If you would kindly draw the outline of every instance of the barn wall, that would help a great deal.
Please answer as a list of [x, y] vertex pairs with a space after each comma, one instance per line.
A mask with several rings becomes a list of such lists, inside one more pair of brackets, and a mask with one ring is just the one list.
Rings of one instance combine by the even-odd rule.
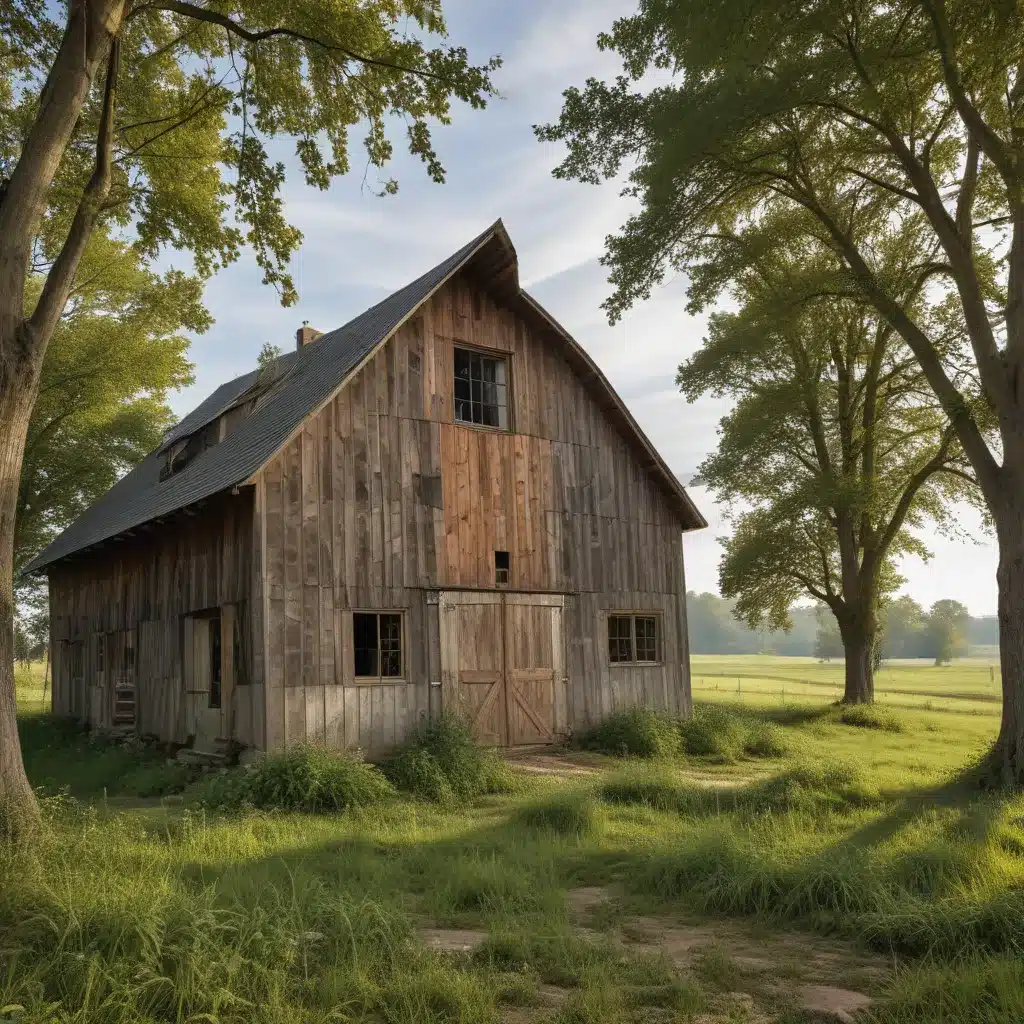
[[[680, 525], [670, 502], [550, 339], [537, 336], [523, 321], [463, 279], [447, 285], [398, 331], [262, 471], [256, 483], [264, 540], [262, 634], [254, 643], [266, 649], [267, 745], [276, 747], [306, 740], [361, 747], [373, 755], [387, 751], [430, 713], [431, 646], [437, 643], [436, 608], [426, 605], [427, 589], [494, 587], [494, 550], [510, 551], [511, 589], [569, 594], [565, 624], [571, 725], [576, 728], [615, 708], [635, 702], [679, 711], [690, 705]], [[476, 428], [453, 423], [453, 349], [456, 343], [491, 349], [511, 356], [512, 433]], [[406, 682], [355, 686], [350, 644], [351, 609], [405, 611], [410, 664]], [[605, 612], [642, 609], [661, 613], [665, 659], [660, 666], [613, 667], [607, 662]]]
[[238, 739], [258, 744], [262, 737], [263, 710], [259, 674], [253, 672], [248, 622], [253, 553], [252, 494], [246, 492], [208, 504], [200, 511], [50, 568], [51, 628], [54, 658], [54, 710], [100, 725], [109, 725], [109, 710], [94, 706], [97, 692], [111, 667], [109, 663], [100, 670], [97, 649], [99, 635], [113, 636], [135, 649], [136, 730], [175, 742], [185, 742], [182, 670], [183, 644], [183, 615], [236, 602], [242, 616], [245, 658], [231, 708]]

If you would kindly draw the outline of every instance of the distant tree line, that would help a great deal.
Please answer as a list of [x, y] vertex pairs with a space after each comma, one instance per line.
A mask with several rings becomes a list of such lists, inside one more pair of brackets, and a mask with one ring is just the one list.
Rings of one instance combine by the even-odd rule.
[[[687, 611], [691, 652], [695, 654], [748, 654], [769, 653], [792, 656], [812, 656], [821, 659], [843, 658], [843, 646], [834, 616], [822, 605], [795, 605], [790, 609], [791, 631], [752, 630], [735, 617], [735, 602], [710, 593], [691, 592], [687, 593]], [[936, 602], [927, 610], [910, 596], [901, 596], [886, 603], [881, 610], [878, 654], [881, 660], [900, 658], [925, 658], [941, 663], [966, 655], [977, 647], [995, 647], [998, 643], [998, 624], [995, 616], [970, 616], [965, 606], [958, 601], [946, 599]]]

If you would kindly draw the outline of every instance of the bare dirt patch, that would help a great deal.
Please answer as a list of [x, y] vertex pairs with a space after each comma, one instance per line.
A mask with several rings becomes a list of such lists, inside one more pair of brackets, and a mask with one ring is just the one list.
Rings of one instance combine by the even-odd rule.
[[479, 930], [459, 929], [422, 928], [417, 933], [427, 948], [440, 952], [468, 953], [479, 947], [487, 939], [487, 932]]
[[591, 912], [595, 909], [611, 902], [615, 899], [616, 895], [615, 891], [608, 887], [598, 886], [586, 886], [568, 890], [567, 897], [570, 913], [575, 917], [581, 917]]
[[805, 1010], [831, 1016], [845, 1024], [855, 1024], [855, 1014], [871, 1005], [872, 1001], [870, 997], [860, 992], [826, 985], [804, 985], [799, 991], [800, 1007]]

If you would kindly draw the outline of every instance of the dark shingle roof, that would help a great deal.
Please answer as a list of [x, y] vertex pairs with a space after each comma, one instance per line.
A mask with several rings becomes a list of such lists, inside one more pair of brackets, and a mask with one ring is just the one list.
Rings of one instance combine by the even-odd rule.
[[254, 370], [221, 386], [169, 431], [161, 446], [117, 483], [25, 567], [25, 572], [35, 572], [61, 559], [152, 520], [166, 516], [244, 481], [274, 456], [305, 418], [324, 403], [349, 374], [448, 278], [471, 261], [477, 276], [487, 279], [516, 309], [537, 322], [538, 327], [561, 339], [569, 355], [596, 389], [596, 396], [634, 442], [674, 503], [684, 529], [708, 525], [591, 358], [537, 303], [519, 289], [514, 250], [500, 221], [427, 273], [342, 326], [276, 361], [276, 378], [255, 408], [219, 443], [199, 453], [178, 472], [160, 481], [167, 446], [196, 432], [232, 406], [256, 384], [260, 371]]

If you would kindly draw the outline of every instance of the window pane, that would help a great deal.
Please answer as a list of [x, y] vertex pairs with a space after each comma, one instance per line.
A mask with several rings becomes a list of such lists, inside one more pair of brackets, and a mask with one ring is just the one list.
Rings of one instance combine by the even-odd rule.
[[378, 676], [378, 616], [374, 614], [357, 613], [353, 615], [354, 665], [354, 676]]
[[497, 425], [499, 428], [506, 429], [508, 428], [508, 413], [507, 409], [503, 404], [497, 408]]
[[498, 426], [498, 410], [496, 406], [492, 404], [484, 404], [481, 408], [482, 412], [481, 421], [483, 425], [492, 426]]
[[638, 661], [658, 661], [657, 618], [652, 616], [636, 616], [635, 621], [636, 649], [636, 657]]
[[482, 385], [480, 381], [476, 380], [471, 380], [471, 398], [474, 405], [478, 404], [482, 402]]
[[608, 616], [609, 657], [611, 662], [630, 662], [634, 660], [631, 625], [631, 616]]
[[494, 381], [501, 385], [506, 385], [506, 367], [505, 360], [494, 360]]
[[479, 354], [470, 354], [470, 378], [479, 382], [482, 378], [481, 358]]
[[498, 404], [497, 385], [485, 382], [482, 385], [482, 400], [484, 404], [496, 408]]
[[461, 400], [467, 401], [471, 398], [470, 384], [468, 380], [457, 376], [455, 380], [455, 386], [454, 393], [456, 401]]
[[379, 616], [380, 626], [380, 648], [381, 654], [380, 661], [381, 669], [380, 673], [382, 677], [400, 677], [402, 673], [402, 658], [401, 643], [402, 637], [401, 616], [396, 614], [383, 614]]
[[456, 378], [463, 378], [468, 379], [470, 375], [470, 357], [469, 353], [463, 350], [456, 349], [454, 355], [455, 374]]

